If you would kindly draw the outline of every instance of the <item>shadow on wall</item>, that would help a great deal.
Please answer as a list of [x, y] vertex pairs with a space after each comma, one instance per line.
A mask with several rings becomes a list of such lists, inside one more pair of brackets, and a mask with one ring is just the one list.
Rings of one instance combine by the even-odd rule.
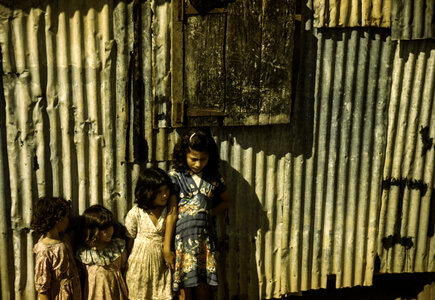
[[233, 201], [229, 211], [218, 217], [217, 222], [218, 247], [219, 255], [219, 278], [220, 284], [218, 294], [220, 299], [258, 299], [259, 285], [258, 262], [255, 254], [262, 250], [256, 248], [261, 245], [257, 240], [259, 233], [268, 231], [269, 227], [269, 223], [266, 214], [255, 193], [254, 189], [243, 177], [239, 172], [232, 167], [225, 161], [221, 161], [221, 171], [224, 176]]
[[300, 45], [295, 45], [295, 50], [298, 57], [295, 67], [299, 69], [293, 71], [294, 78], [292, 80], [296, 81], [296, 93], [292, 103], [291, 120], [289, 131], [291, 135], [291, 145], [290, 149], [292, 156], [296, 157], [302, 155], [306, 160], [312, 157], [314, 134], [315, 102], [315, 90], [317, 59], [317, 46], [318, 40], [313, 31], [305, 31], [302, 25], [300, 29], [297, 25], [300, 35], [296, 34]]

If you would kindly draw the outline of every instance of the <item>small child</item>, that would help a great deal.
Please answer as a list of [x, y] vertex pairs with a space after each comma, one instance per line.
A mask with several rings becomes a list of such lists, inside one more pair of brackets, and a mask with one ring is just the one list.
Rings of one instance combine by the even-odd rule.
[[[175, 264], [173, 280], [173, 291], [180, 291], [180, 297], [184, 299], [210, 299], [212, 293], [210, 288], [218, 285], [217, 273], [216, 238], [213, 217], [230, 207], [231, 199], [223, 179], [218, 170], [219, 158], [217, 146], [212, 137], [199, 130], [192, 130], [181, 138], [174, 148], [173, 157], [173, 168], [169, 173], [178, 195], [178, 211], [171, 208], [175, 205], [172, 200], [169, 204], [170, 214], [168, 214], [167, 231], [172, 233], [175, 226]], [[173, 261], [171, 250], [171, 244], [169, 239], [165, 239], [164, 254], [166, 262], [172, 267]]]
[[172, 184], [167, 174], [162, 170], [158, 168], [149, 168], [141, 172], [137, 181], [135, 191], [136, 203], [126, 216], [125, 223], [127, 235], [131, 238], [128, 243], [131, 251], [128, 261], [128, 268], [126, 276], [126, 280], [129, 292], [129, 297], [131, 300], [140, 299], [151, 299], [168, 300], [172, 299], [171, 282], [171, 273], [169, 268], [165, 265], [162, 252], [164, 239], [167, 211], [166, 205], [171, 194], [171, 188]]
[[38, 200], [33, 209], [31, 224], [32, 229], [42, 236], [34, 247], [35, 259], [35, 286], [39, 299], [81, 299], [81, 292], [80, 279], [69, 239], [65, 232], [69, 224], [69, 215], [71, 207], [69, 202], [61, 198], [51, 197], [43, 197]]
[[100, 205], [93, 205], [86, 209], [83, 214], [82, 246], [77, 250], [77, 258], [81, 262], [86, 274], [85, 278], [84, 295], [84, 299], [94, 300], [99, 299], [110, 299], [119, 300], [128, 299], [127, 288], [123, 275], [127, 259], [126, 246], [124, 240], [113, 236], [115, 231], [119, 227], [115, 220], [111, 211]]

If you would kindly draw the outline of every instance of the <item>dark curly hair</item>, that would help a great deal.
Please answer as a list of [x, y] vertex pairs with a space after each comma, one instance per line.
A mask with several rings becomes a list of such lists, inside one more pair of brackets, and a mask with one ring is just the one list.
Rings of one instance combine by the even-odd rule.
[[83, 224], [82, 233], [82, 243], [90, 248], [96, 240], [97, 236], [101, 230], [103, 230], [113, 226], [116, 232], [117, 227], [117, 223], [111, 211], [103, 206], [98, 204], [89, 207], [83, 212], [82, 219], [82, 226]]
[[70, 212], [71, 208], [70, 202], [62, 198], [58, 197], [47, 197], [42, 197], [37, 200], [33, 207], [33, 212], [31, 222], [31, 228], [38, 234], [43, 235], [50, 231], [56, 224]]
[[206, 172], [209, 170], [217, 170], [219, 167], [220, 158], [219, 157], [217, 145], [212, 137], [199, 130], [194, 129], [187, 132], [175, 145], [172, 157], [172, 167], [178, 171], [182, 171], [189, 170], [186, 159], [186, 155], [192, 150], [202, 152], [206, 152], [209, 157], [207, 164], [202, 171]]
[[172, 195], [172, 187], [173, 185], [171, 180], [167, 173], [161, 169], [156, 167], [155, 167], [145, 169], [140, 173], [136, 184], [135, 193], [136, 202], [139, 207], [145, 210], [155, 208], [154, 201], [157, 195], [160, 187], [167, 185]]

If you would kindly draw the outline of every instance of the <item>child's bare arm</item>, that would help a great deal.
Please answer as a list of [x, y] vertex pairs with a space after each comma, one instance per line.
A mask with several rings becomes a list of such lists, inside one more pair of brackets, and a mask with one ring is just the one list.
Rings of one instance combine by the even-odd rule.
[[223, 212], [227, 209], [228, 209], [231, 204], [231, 198], [229, 193], [228, 190], [226, 190], [221, 194], [219, 196], [222, 201], [215, 207], [213, 209], [212, 213], [213, 215], [217, 215]]
[[174, 233], [177, 216], [177, 200], [175, 195], [172, 195], [169, 200], [168, 207], [168, 211], [166, 223], [165, 234], [164, 247], [163, 252], [165, 261], [168, 266], [173, 270], [175, 266], [175, 254], [171, 250], [171, 246], [172, 238]]

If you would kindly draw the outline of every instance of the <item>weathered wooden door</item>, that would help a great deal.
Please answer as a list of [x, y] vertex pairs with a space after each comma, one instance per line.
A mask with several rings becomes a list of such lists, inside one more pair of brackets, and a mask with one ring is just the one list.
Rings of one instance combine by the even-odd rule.
[[213, 9], [205, 14], [199, 14], [192, 4], [183, 0], [175, 0], [172, 4], [172, 126], [227, 125], [260, 125], [288, 123], [290, 121], [292, 69], [295, 0], [239, 0], [229, 4], [225, 7]]

